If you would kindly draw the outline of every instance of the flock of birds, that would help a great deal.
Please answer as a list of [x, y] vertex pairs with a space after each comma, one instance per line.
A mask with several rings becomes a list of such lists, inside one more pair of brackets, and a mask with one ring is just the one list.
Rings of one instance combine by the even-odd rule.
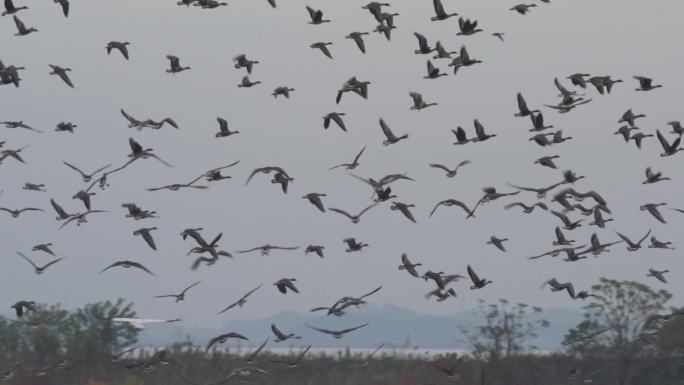
[[[559, 221], [550, 250], [528, 258], [535, 259], [565, 255], [565, 261], [574, 262], [624, 246], [628, 252], [637, 252], [648, 239], [648, 248], [674, 250], [672, 242], [658, 239], [650, 228], [638, 240], [616, 231], [616, 239], [605, 242], [595, 232], [586, 244], [572, 239], [568, 233], [584, 225], [605, 229], [612, 213], [609, 203], [599, 192], [579, 187], [579, 181], [586, 178], [566, 169], [555, 184], [539, 187], [529, 187], [510, 184], [505, 193], [494, 187], [484, 187], [482, 197], [472, 204], [450, 198], [436, 203], [427, 216], [431, 217], [451, 206], [463, 211], [464, 220], [476, 220], [476, 214], [493, 201], [505, 201], [504, 210], [520, 210], [521, 214], [548, 213]], [[60, 228], [85, 225], [93, 214], [105, 215], [109, 211], [97, 207], [95, 197], [106, 192], [111, 183], [124, 183], [125, 170], [151, 158], [164, 167], [173, 167], [172, 163], [131, 137], [129, 153], [116, 163], [97, 162], [82, 168], [65, 161], [60, 165], [78, 174], [84, 186], [72, 195], [83, 207], [66, 209], [54, 198], [48, 199]], [[392, 188], [397, 181], [416, 182], [407, 174], [390, 174], [377, 179], [361, 177], [354, 172], [364, 160], [365, 145], [349, 162], [330, 167], [330, 171], [342, 169], [351, 177], [369, 186], [373, 196], [356, 211], [328, 206], [326, 193], [310, 192], [301, 197], [322, 213], [330, 213], [358, 224], [368, 211], [388, 208], [399, 213], [410, 222], [417, 223], [417, 206], [401, 200]], [[414, 263], [405, 252], [400, 258], [398, 269], [431, 284], [425, 297], [441, 303], [457, 296], [455, 284], [466, 279], [471, 290], [482, 290], [494, 283], [468, 264], [465, 275], [429, 270], [419, 271], [420, 263]], [[600, 96], [618, 92], [616, 84], [624, 82], [611, 76], [576, 73], [554, 81], [560, 101], [545, 106], [563, 115], [593, 101], [585, 95], [594, 89]], [[221, 260], [234, 258], [236, 254], [258, 252], [263, 256], [277, 250], [290, 251], [301, 249], [299, 245], [273, 245], [269, 243], [242, 250], [229, 251], [219, 246], [223, 233], [211, 236], [199, 228], [187, 228], [180, 233], [181, 238], [193, 244], [187, 254], [196, 256], [190, 270], [210, 267]], [[672, 157], [684, 149], [680, 146], [684, 128], [678, 121], [669, 122], [672, 132], [646, 133], [636, 125], [638, 119], [646, 115], [628, 109], [617, 121], [621, 125], [615, 133], [641, 150], [650, 137], [657, 137], [662, 157]], [[438, 40], [432, 45], [424, 35], [416, 32], [416, 55], [427, 55], [425, 79], [434, 80], [448, 76], [437, 63], [448, 63], [456, 76], [460, 70], [483, 62], [470, 56], [465, 46], [458, 51], [449, 51]], [[523, 94], [517, 93], [515, 117], [530, 120], [530, 140], [543, 148], [549, 148], [574, 139], [546, 124], [542, 110], [528, 106]], [[205, 190], [233, 177], [226, 172], [240, 164], [236, 161], [201, 173], [187, 182], [148, 187], [147, 191]], [[311, 311], [339, 317], [367, 303], [369, 297], [381, 290], [380, 286], [360, 296], [344, 296], [325, 306], [314, 307]], [[363, 7], [378, 24], [374, 30], [390, 41], [397, 15], [388, 3], [370, 2]], [[53, 257], [46, 263], [36, 262], [39, 257], [16, 252], [38, 275], [47, 273], [55, 264], [69, 262], [54, 252], [52, 242], [34, 245], [31, 251]], [[440, 0], [433, 0], [434, 14], [430, 21], [439, 22], [458, 16], [459, 37], [484, 33], [476, 21], [447, 11]], [[254, 168], [245, 180], [245, 186], [255, 178], [267, 175], [286, 195], [295, 178], [278, 164]], [[490, 141], [498, 135], [489, 132], [479, 120], [474, 119], [474, 137], [460, 126], [452, 130], [456, 147]], [[129, 128], [159, 130], [167, 126], [178, 130], [179, 126], [172, 117], [139, 119], [121, 108], [123, 121]], [[258, 364], [257, 355], [270, 342], [268, 338], [244, 360], [246, 364], [215, 384], [236, 377], [244, 380], [266, 373]], [[30, 147], [0, 141], [0, 165], [8, 168], [11, 161], [30, 164]], [[335, 100], [338, 105], [346, 94], [368, 99], [371, 82], [352, 77], [337, 90]], [[5, 0], [3, 16], [12, 15], [17, 28], [16, 36], [26, 36], [39, 30], [25, 25], [19, 17], [30, 13], [27, 6], [15, 6], [12, 0]], [[242, 53], [234, 58], [234, 68], [248, 72], [236, 87], [249, 89], [262, 83], [249, 79], [259, 62]], [[570, 298], [584, 300], [594, 295], [587, 289], [579, 290], [571, 283], [551, 278], [543, 282], [554, 292], [566, 291]], [[36, 326], [56, 320], [26, 318], [26, 313], [36, 312], [36, 301], [20, 300], [13, 305], [19, 323]], [[22, 66], [0, 63], [0, 85], [20, 87]], [[125, 217], [137, 222], [153, 221], [159, 214], [132, 203], [124, 203]], [[383, 118], [378, 122], [384, 146], [394, 145], [409, 138], [407, 133], [396, 133]], [[119, 260], [102, 267], [100, 274], [119, 268], [139, 270], [151, 276], [156, 273], [137, 260]], [[181, 319], [150, 319], [113, 317], [110, 321], [125, 323], [140, 329], [149, 324], [177, 322]], [[297, 278], [284, 277], [271, 284], [277, 294], [298, 294]], [[666, 224], [665, 203], [644, 203], [640, 209], [661, 224]], [[307, 325], [311, 329], [339, 339], [370, 324], [364, 323], [339, 330]], [[13, 219], [50, 210], [38, 207], [0, 207]], [[129, 55], [130, 42], [111, 41], [105, 45], [107, 54], [119, 53], [126, 60], [136, 60]], [[157, 250], [155, 239], [156, 226], [144, 226], [134, 231], [150, 249]], [[51, 64], [49, 75], [55, 75], [68, 87], [75, 88], [70, 68]], [[460, 169], [471, 164], [469, 159], [454, 165], [428, 164], [449, 178], [456, 178]], [[210, 339], [205, 351], [231, 340], [249, 340], [239, 332], [231, 331]], [[325, 130], [334, 124], [346, 133], [345, 113], [331, 112], [322, 117]], [[644, 326], [644, 333], [653, 333], [656, 327], [682, 313], [652, 315]], [[635, 90], [650, 93], [662, 86], [646, 76], [634, 76]], [[134, 363], [131, 367], [149, 371], [170, 361], [161, 353], [150, 360]], [[303, 338], [272, 323], [271, 330], [274, 343]], [[179, 0], [178, 5], [212, 9], [228, 4], [214, 0]], [[236, 301], [224, 307], [218, 315], [246, 305], [250, 296], [263, 287], [263, 283], [250, 289]], [[176, 55], [167, 55], [170, 75], [192, 70]], [[348, 253], [362, 252], [369, 245], [366, 241], [350, 237], [342, 239]], [[426, 102], [420, 93], [411, 91], [412, 110], [420, 110], [439, 105], [435, 102]], [[671, 179], [652, 168], [646, 168], [643, 184], [659, 183]], [[217, 140], [241, 133], [231, 129], [226, 119], [218, 117]], [[364, 38], [369, 32], [354, 31], [346, 35], [362, 53], [367, 53]], [[201, 281], [197, 281], [177, 293], [156, 296], [181, 302]], [[330, 23], [322, 11], [307, 6], [311, 25]], [[44, 133], [22, 120], [0, 122], [4, 127]], [[558, 155], [544, 155], [533, 163], [556, 171]], [[320, 41], [309, 46], [333, 60], [332, 42]], [[667, 284], [667, 270], [653, 267], [643, 275]], [[297, 90], [289, 86], [278, 86], [270, 93], [274, 97], [290, 98]], [[325, 245], [311, 244], [303, 248], [305, 253], [325, 257]], [[487, 243], [506, 253], [507, 239], [492, 235]], [[517, 4], [509, 9], [523, 16], [532, 11], [537, 4]], [[76, 133], [78, 125], [61, 121], [54, 131]], [[289, 367], [297, 366], [310, 349], [308, 344], [294, 361], [277, 361]], [[45, 184], [26, 182], [24, 190], [47, 192]], [[61, 6], [64, 17], [69, 17], [69, 0], [53, 0]], [[491, 32], [490, 36], [504, 42], [504, 32]], [[116, 360], [132, 352], [133, 348], [114, 354]], [[458, 378], [445, 368], [441, 368], [450, 379]], [[46, 372], [59, 369], [64, 365], [41, 371]], [[276, 0], [267, 0], [275, 8]], [[368, 358], [383, 347], [382, 343]], [[669, 208], [681, 214], [684, 210]]]

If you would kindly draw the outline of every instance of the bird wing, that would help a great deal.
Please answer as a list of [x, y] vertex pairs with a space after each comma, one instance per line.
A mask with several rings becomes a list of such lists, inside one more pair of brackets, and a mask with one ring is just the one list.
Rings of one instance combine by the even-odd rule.
[[448, 167], [444, 166], [445, 165], [430, 163], [432, 164], [429, 164], [430, 167], [437, 168], [441, 169], [447, 172], [451, 172], [451, 171]]
[[152, 236], [149, 231], [143, 231], [141, 234], [141, 235], [145, 241], [153, 250], [157, 250], [155, 242]]
[[436, 16], [441, 16], [445, 14], [445, 12], [441, 0], [433, 0], [433, 5], [435, 12], [438, 15]]
[[[651, 234], [652, 230], [653, 229], [649, 229], [648, 233], [640, 239], [638, 243], [636, 244], [638, 245], [640, 244]], [[628, 243], [630, 242], [625, 241]], [[619, 236], [619, 233], [618, 234]]]
[[138, 268], [144, 271], [153, 276], [155, 275], [151, 272], [151, 271], [141, 264], [136, 262], [130, 262], [130, 266]]
[[383, 133], [389, 141], [390, 140], [396, 140], [395, 136], [392, 132], [389, 127], [382, 118], [378, 120], [381, 127]]
[[670, 145], [666, 138], [665, 138], [659, 130], [656, 130], [658, 140], [663, 148], [663, 150], [667, 152], [670, 149]]
[[367, 297], [371, 295], [376, 293], [381, 290], [383, 286], [379, 286], [379, 287], [366, 294], [362, 295], [364, 296], [359, 297], [359, 299], [362, 299]]
[[368, 322], [358, 326], [341, 330], [336, 333], [340, 334], [345, 334], [356, 330], [364, 327], [368, 325], [370, 323]]
[[65, 219], [71, 216], [71, 215], [65, 212], [64, 209], [51, 198], [50, 200], [51, 204], [54, 209], [62, 219]]
[[13, 19], [14, 19], [16, 26], [19, 32], [21, 33], [26, 30], [26, 28], [23, 22], [15, 15], [14, 15]]
[[42, 270], [44, 270], [48, 268], [50, 266], [64, 259], [64, 257], [61, 257], [49, 262], [42, 267]]
[[58, 72], [58, 75], [69, 87], [74, 88], [74, 86], [67, 73], [63, 70]]
[[429, 49], [427, 39], [424, 35], [420, 34], [421, 33], [414, 32], [414, 35], [418, 40], [420, 50], [427, 50]]
[[477, 275], [471, 267], [469, 264], [467, 267], [467, 272], [470, 278], [473, 283], [476, 283], [480, 281], [479, 277]]
[[331, 211], [341, 214], [351, 219], [353, 219], [353, 218], [350, 214], [343, 210], [335, 208], [329, 207], [328, 210]]
[[518, 93], [517, 96], [517, 101], [520, 112], [525, 112], [529, 110], [528, 108], [525, 100], [521, 93]]
[[378, 205], [379, 203], [376, 202], [363, 209], [358, 215], [359, 217], [363, 215], [366, 212], [372, 208]]
[[366, 146], [364, 146], [356, 156], [353, 161], [353, 163], [357, 163], [359, 159], [362, 155], [364, 152], [366, 148]]
[[272, 324], [271, 327], [272, 332], [279, 338], [277, 339], [287, 339], [287, 336], [282, 333], [276, 326], [275, 324]]
[[27, 261], [36, 269], [38, 268], [32, 260], [27, 257], [27, 256], [20, 252], [16, 252], [17, 254]]

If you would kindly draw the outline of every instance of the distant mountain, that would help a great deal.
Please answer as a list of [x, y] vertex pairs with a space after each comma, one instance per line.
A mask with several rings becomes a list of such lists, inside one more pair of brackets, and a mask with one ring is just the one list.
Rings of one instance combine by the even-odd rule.
[[[312, 313], [281, 312], [269, 318], [226, 321], [221, 329], [210, 329], [184, 324], [172, 327], [149, 327], [140, 336], [141, 344], [160, 346], [175, 342], [182, 342], [188, 338], [197, 344], [204, 344], [212, 337], [228, 331], [238, 331], [251, 339], [245, 346], [259, 345], [267, 336], [273, 338], [269, 327], [274, 322], [284, 333], [294, 333], [302, 337], [302, 342], [319, 347], [342, 347], [369, 348], [384, 342], [396, 347], [405, 347], [467, 349], [468, 345], [459, 331], [459, 326], [478, 325], [481, 319], [472, 312], [461, 312], [450, 315], [428, 315], [392, 305], [385, 305], [357, 310], [352, 310], [343, 317], [328, 316]], [[582, 320], [581, 314], [573, 311], [558, 309], [545, 310], [544, 318], [550, 322], [550, 327], [540, 331], [538, 338], [531, 343], [542, 350], [551, 351], [560, 349], [563, 337], [567, 331]], [[343, 329], [359, 325], [367, 322], [371, 324], [338, 339], [308, 328], [306, 324], [331, 330]], [[285, 348], [290, 345], [289, 341], [282, 343]]]

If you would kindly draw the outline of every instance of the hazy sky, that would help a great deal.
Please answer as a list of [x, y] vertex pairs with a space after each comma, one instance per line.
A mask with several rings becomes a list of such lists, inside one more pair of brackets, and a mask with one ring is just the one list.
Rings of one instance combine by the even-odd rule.
[[[493, 300], [501, 297], [543, 306], [577, 309], [584, 303], [538, 288], [549, 277], [573, 281], [578, 289], [588, 288], [602, 276], [643, 281], [676, 294], [672, 304], [681, 304], [684, 281], [677, 279], [684, 267], [679, 251], [645, 249], [629, 254], [621, 244], [608, 253], [572, 264], [556, 259], [526, 260], [528, 256], [550, 250], [558, 219], [546, 212], [527, 215], [502, 209], [507, 199], [479, 208], [476, 220], [466, 220], [461, 209], [443, 208], [429, 220], [427, 216], [436, 202], [452, 197], [474, 205], [486, 185], [509, 191], [506, 182], [541, 188], [561, 180], [560, 171], [570, 168], [587, 177], [575, 186], [578, 191], [597, 190], [608, 200], [614, 219], [605, 230], [584, 226], [565, 235], [582, 243], [596, 230], [604, 241], [616, 240], [615, 230], [637, 239], [652, 228], [658, 239], [678, 242], [684, 215], [665, 209], [666, 226], [638, 209], [642, 203], [662, 201], [683, 209], [682, 155], [661, 159], [658, 141], [647, 138], [642, 152], [613, 134], [625, 109], [649, 115], [637, 123], [645, 132], [667, 131], [666, 122], [681, 118], [683, 52], [680, 45], [682, 1], [585, 0], [541, 2], [526, 17], [507, 10], [516, 3], [503, 1], [443, 0], [446, 10], [477, 19], [485, 32], [469, 37], [458, 36], [458, 18], [432, 23], [432, 1], [392, 1], [391, 11], [399, 13], [390, 43], [377, 33], [366, 37], [366, 56], [345, 35], [353, 31], [371, 31], [377, 24], [360, 1], [281, 1], [274, 10], [263, 0], [238, 0], [214, 10], [175, 6], [175, 1], [72, 1], [70, 18], [64, 19], [57, 4], [15, 1], [30, 6], [18, 16], [40, 32], [18, 38], [11, 15], [0, 19], [1, 61], [27, 67], [20, 88], [0, 87], [0, 120], [23, 120], [46, 134], [2, 128], [0, 139], [8, 149], [24, 146], [25, 165], [8, 158], [0, 167], [0, 207], [39, 206], [45, 213], [24, 213], [18, 220], [0, 212], [0, 243], [4, 246], [0, 306], [4, 310], [21, 298], [76, 307], [88, 302], [124, 297], [135, 302], [139, 316], [160, 318], [181, 316], [194, 325], [212, 326], [233, 318], [262, 317], [284, 310], [302, 311], [385, 285], [371, 302], [390, 303], [427, 313], [445, 314], [472, 308], [478, 299]], [[129, 136], [176, 166], [169, 169], [152, 160], [139, 161], [110, 177], [111, 187], [93, 197], [94, 208], [108, 210], [80, 227], [58, 228], [49, 200], [52, 196], [70, 212], [84, 210], [71, 196], [83, 186], [80, 176], [60, 163], [64, 160], [89, 171], [107, 164], [119, 165], [127, 160]], [[334, 213], [322, 214], [300, 196], [310, 192], [328, 193], [323, 203], [356, 213], [370, 203], [371, 188], [331, 166], [350, 161], [363, 146], [368, 146], [356, 173], [368, 178], [404, 172], [418, 180], [393, 184], [401, 202], [415, 204], [416, 225], [389, 208], [389, 202], [368, 212], [357, 225]], [[454, 285], [460, 297], [441, 303], [422, 298], [433, 286], [396, 269], [403, 251], [426, 269], [464, 274], [468, 263], [495, 284], [474, 292], [465, 281]], [[195, 244], [178, 236], [186, 227], [203, 227], [205, 239], [223, 231], [221, 248], [233, 251], [267, 243], [303, 246], [298, 251], [244, 254], [192, 272], [185, 254]], [[594, 101], [562, 116], [541, 105], [558, 102], [553, 80], [579, 71], [627, 80], [605, 97], [587, 89]], [[466, 44], [472, 57], [485, 62], [436, 80], [424, 80], [426, 55], [415, 55], [416, 31], [454, 51]], [[522, 91], [531, 107], [542, 108], [547, 122], [574, 139], [546, 150], [529, 141], [529, 118], [514, 118], [517, 91]], [[233, 179], [211, 184], [211, 189], [147, 192], [145, 188], [189, 181], [205, 171], [237, 160], [241, 163], [227, 172]], [[41, 263], [51, 260], [46, 254], [30, 253], [32, 245], [53, 241], [56, 253], [67, 258], [38, 277], [15, 252], [22, 251]], [[484, 143], [453, 147], [451, 130], [460, 125], [472, 136], [472, 119], [477, 118], [497, 137]], [[286, 196], [262, 174], [243, 186], [254, 167], [281, 165], [295, 180]], [[138, 119], [173, 117], [181, 128], [135, 131], [119, 113], [121, 107]], [[234, 69], [231, 59], [242, 52], [259, 62], [250, 78], [264, 83], [248, 90], [235, 87], [247, 71]], [[336, 90], [353, 75], [371, 82], [368, 101], [349, 93], [335, 106]], [[98, 271], [118, 259], [138, 260], [157, 274], [155, 278], [135, 270]], [[265, 285], [244, 307], [217, 317], [216, 312], [261, 282]], [[409, 140], [384, 148], [378, 120], [381, 116], [397, 134], [409, 133]], [[161, 218], [139, 221], [125, 218], [124, 201], [158, 212]], [[349, 132], [322, 128], [322, 116], [333, 111], [344, 112]], [[454, 166], [466, 158], [473, 162], [451, 180], [427, 165], [433, 162]], [[301, 295], [282, 295], [270, 284], [283, 277], [296, 277]], [[198, 280], [204, 281], [180, 304], [152, 296], [176, 292]], [[665, 87], [646, 93], [637, 92], [633, 75], [648, 75]], [[48, 63], [72, 68], [73, 90], [49, 73]], [[420, 112], [410, 111], [410, 90], [440, 104]], [[109, 57], [104, 46], [111, 40], [130, 41], [130, 62], [114, 51]], [[241, 134], [216, 140], [216, 116], [224, 117]], [[157, 226], [155, 253], [133, 231], [144, 226]], [[307, 4], [321, 9], [332, 22], [318, 26], [308, 25]], [[647, 165], [675, 180], [642, 186]], [[352, 236], [371, 245], [360, 253], [345, 253], [342, 239]], [[561, 154], [557, 172], [531, 163], [539, 156]], [[192, 70], [171, 76], [166, 55], [175, 54]], [[671, 270], [667, 286], [645, 276], [649, 267]], [[333, 61], [308, 46], [315, 41], [332, 41]], [[485, 244], [492, 234], [509, 238], [507, 254]], [[281, 84], [296, 88], [290, 100], [269, 96]], [[74, 135], [52, 131], [61, 120], [79, 124]], [[303, 253], [307, 244], [326, 245], [325, 259]], [[47, 184], [47, 193], [25, 191], [20, 188], [27, 181]], [[515, 200], [533, 203], [536, 195], [522, 192]], [[489, 35], [505, 31], [505, 43]], [[434, 63], [451, 74], [446, 60]]]

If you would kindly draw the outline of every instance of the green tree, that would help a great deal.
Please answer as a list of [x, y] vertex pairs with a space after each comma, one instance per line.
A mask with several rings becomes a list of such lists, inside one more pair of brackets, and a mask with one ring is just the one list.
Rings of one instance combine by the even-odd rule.
[[[619, 363], [619, 383], [624, 384], [628, 380], [630, 367], [635, 357], [655, 354], [655, 350], [644, 328], [644, 323], [650, 315], [658, 313], [665, 309], [665, 305], [673, 296], [665, 290], [654, 290], [642, 283], [633, 281], [620, 281], [601, 277], [599, 284], [592, 286], [592, 296], [589, 304], [583, 307], [585, 312], [583, 321], [565, 335], [564, 344], [569, 346], [569, 351], [584, 358], [600, 357], [611, 357]], [[585, 338], [592, 335], [596, 335], [591, 338]]]
[[542, 309], [521, 303], [512, 305], [506, 299], [500, 299], [498, 304], [488, 304], [481, 300], [478, 307], [485, 322], [483, 325], [472, 327], [459, 327], [462, 334], [466, 337], [472, 348], [472, 354], [478, 359], [500, 360], [522, 353], [526, 348], [525, 343], [537, 336], [537, 331], [550, 325], [547, 321], [541, 318]]

